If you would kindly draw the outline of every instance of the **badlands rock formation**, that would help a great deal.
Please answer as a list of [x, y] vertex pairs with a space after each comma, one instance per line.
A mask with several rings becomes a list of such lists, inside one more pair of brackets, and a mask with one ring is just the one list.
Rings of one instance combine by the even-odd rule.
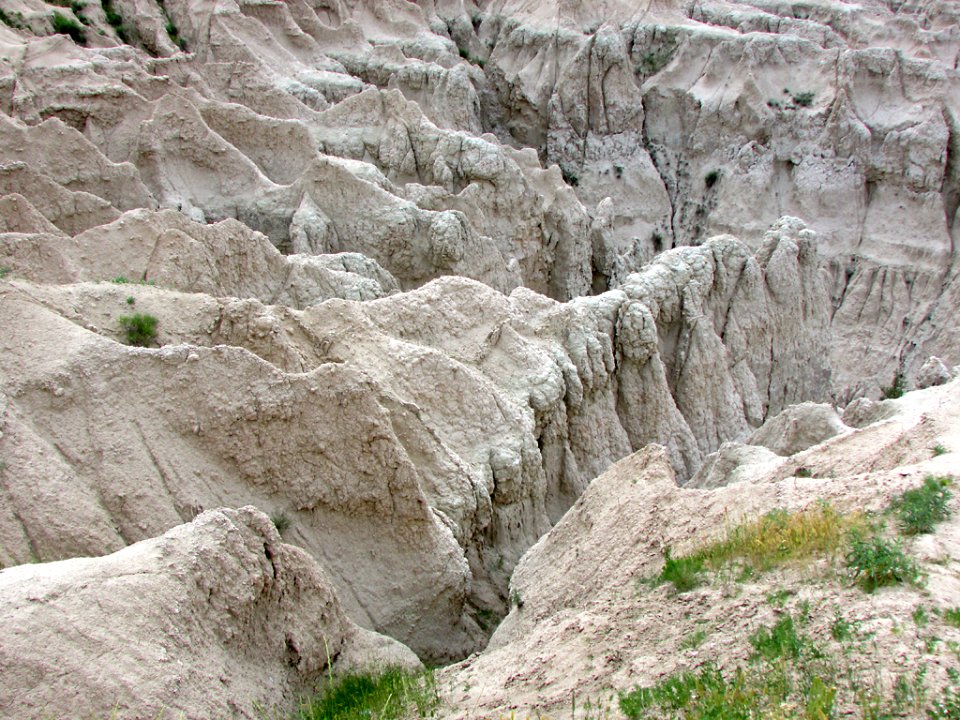
[[4, 717], [95, 717], [224, 716], [254, 718], [256, 706], [270, 712], [287, 712], [298, 695], [311, 692], [333, 660], [341, 670], [387, 664], [418, 667], [417, 657], [399, 643], [359, 628], [345, 616], [325, 574], [303, 550], [283, 544], [269, 517], [249, 506], [239, 510], [212, 510], [160, 537], [134, 544], [109, 556], [13, 567], [0, 573], [0, 611], [5, 631], [0, 653], [4, 674], [0, 697]]
[[[902, 586], [867, 594], [842, 574], [796, 564], [737, 580], [721, 577], [689, 592], [678, 593], [670, 586], [642, 582], [660, 573], [666, 546], [681, 555], [723, 535], [726, 528], [775, 509], [794, 511], [826, 501], [841, 511], [881, 510], [903, 490], [921, 484], [926, 475], [956, 475], [960, 469], [960, 380], [945, 387], [910, 393], [901, 400], [888, 400], [893, 417], [840, 435], [792, 456], [744, 460], [741, 474], [711, 489], [678, 488], [664, 449], [653, 445], [621, 461], [593, 482], [567, 515], [521, 559], [510, 584], [514, 605], [483, 653], [441, 670], [441, 683], [450, 718], [548, 715], [566, 717], [573, 701], [582, 710], [588, 701], [594, 710], [620, 718], [617, 693], [653, 683], [679, 670], [695, 670], [708, 662], [718, 663], [729, 674], [752, 653], [748, 636], [787, 613], [809, 613], [805, 628], [826, 658], [844, 651], [830, 629], [837, 616], [847, 619], [863, 641], [855, 640], [853, 689], [882, 691], [882, 708], [893, 707], [895, 678], [925, 668], [926, 700], [903, 710], [906, 717], [925, 717], [925, 701], [940, 698], [959, 664], [955, 653], [937, 645], [960, 642], [960, 630], [935, 619], [934, 609], [954, 607], [960, 594], [960, 526], [955, 499], [948, 504], [955, 516], [930, 535], [908, 539], [906, 550], [920, 561], [927, 578], [924, 587]], [[852, 695], [841, 692], [834, 708], [838, 716], [864, 717], [863, 707], [843, 705]], [[928, 609], [933, 625], [916, 620], [918, 607]], [[846, 681], [838, 676], [830, 681], [843, 688]], [[948, 451], [940, 455], [932, 451], [938, 444]], [[700, 632], [699, 644], [690, 642]]]
[[[212, 508], [253, 506], [292, 523], [285, 536], [321, 564], [351, 620], [402, 641], [427, 660], [459, 659], [485, 645], [493, 618], [508, 612], [510, 574], [520, 558], [612, 463], [655, 442], [677, 480], [711, 488], [754, 475], [747, 460], [776, 464], [777, 455], [744, 442], [765, 422], [799, 402], [847, 404], [846, 425], [866, 425], [892, 410], [875, 399], [900, 376], [909, 388], [944, 381], [958, 359], [957, 215], [960, 17], [954, 4], [672, 2], [624, 3], [428, 0], [119, 0], [50, 5], [40, 0], [3, 0], [0, 33], [0, 565], [103, 555], [164, 533]], [[777, 453], [828, 437], [819, 425], [794, 433], [790, 414], [766, 429]], [[135, 312], [159, 318], [159, 335], [150, 348], [127, 347], [119, 318]]]

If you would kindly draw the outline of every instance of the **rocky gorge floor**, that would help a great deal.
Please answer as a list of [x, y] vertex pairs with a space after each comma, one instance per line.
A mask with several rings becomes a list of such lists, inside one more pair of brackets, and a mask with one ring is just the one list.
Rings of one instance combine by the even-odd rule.
[[[903, 716], [925, 717], [936, 697], [950, 697], [960, 638], [949, 613], [960, 606], [953, 519], [902, 545], [917, 564], [916, 583], [864, 594], [841, 559], [857, 511], [897, 535], [890, 502], [928, 477], [956, 477], [958, 324], [960, 14], [954, 2], [600, 2], [281, 0], [0, 0], [0, 583], [6, 632], [0, 640], [0, 717], [289, 717], [301, 699], [356, 668], [435, 665], [440, 717], [622, 716], [621, 695], [687, 670], [752, 668], [750, 636], [788, 616], [800, 630], [791, 683], [815, 667], [834, 716], [875, 717], [851, 689], [851, 676]], [[668, 548], [694, 554], [733, 526], [773, 512], [801, 513], [824, 501], [840, 516], [834, 548], [739, 579], [715, 566], [691, 590], [656, 582]], [[841, 641], [831, 634], [838, 617], [858, 630]], [[781, 703], [787, 717], [806, 717], [792, 694]]]

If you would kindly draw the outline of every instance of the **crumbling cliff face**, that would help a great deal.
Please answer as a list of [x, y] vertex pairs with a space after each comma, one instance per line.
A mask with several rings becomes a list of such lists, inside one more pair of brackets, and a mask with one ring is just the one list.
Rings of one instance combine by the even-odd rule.
[[[790, 404], [874, 395], [900, 371], [910, 380], [931, 353], [956, 362], [957, 141], [957, 17], [948, 3], [898, 8], [743, 4], [456, 2], [123, 0], [54, 10], [38, 0], [11, 0], [0, 30], [0, 296], [1, 423], [0, 563], [105, 554], [160, 534], [210, 508], [251, 504], [293, 521], [287, 535], [323, 565], [352, 620], [395, 637], [433, 661], [463, 656], [486, 641], [485, 617], [506, 612], [508, 577], [518, 559], [611, 463], [655, 441], [682, 482], [726, 441], [740, 440]], [[126, 348], [118, 318], [137, 311], [159, 317], [158, 348]], [[52, 12], [76, 18], [80, 35], [51, 35]]]
[[359, 628], [345, 616], [326, 575], [304, 551], [282, 543], [268, 516], [249, 506], [238, 510], [213, 510], [167, 533], [101, 558], [84, 558], [6, 569], [0, 576], [4, 637], [0, 645], [5, 677], [0, 696], [7, 717], [154, 717], [165, 714], [251, 718], [292, 711], [297, 696], [311, 692], [319, 679], [335, 665], [339, 671], [395, 664], [416, 669], [420, 661], [400, 643]]

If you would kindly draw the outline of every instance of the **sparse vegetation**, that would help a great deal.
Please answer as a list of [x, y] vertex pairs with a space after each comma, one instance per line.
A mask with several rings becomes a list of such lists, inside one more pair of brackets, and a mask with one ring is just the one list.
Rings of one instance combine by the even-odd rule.
[[121, 15], [116, 10], [113, 5], [112, 0], [101, 0], [101, 6], [104, 12], [107, 21], [117, 34], [122, 43], [129, 43], [129, 36], [125, 26]]
[[573, 171], [562, 165], [560, 167], [563, 180], [569, 185], [575, 187], [579, 185], [579, 176]]
[[794, 104], [800, 107], [807, 107], [811, 106], [815, 97], [815, 93], [811, 91], [805, 91], [794, 94], [792, 97]]
[[156, 282], [152, 281], [142, 280], [133, 280], [129, 279], [125, 276], [121, 275], [114, 278], [109, 282], [116, 284], [128, 284], [143, 285], [154, 286]]
[[16, 29], [22, 28], [22, 22], [14, 17], [8, 14], [0, 7], [0, 22], [2, 22], [9, 27]]
[[683, 649], [693, 649], [699, 647], [707, 637], [707, 631], [701, 628], [690, 635], [683, 640], [679, 646]]
[[808, 468], [804, 467], [800, 467], [794, 472], [794, 476], [798, 478], [813, 478], [813, 472]]
[[925, 534], [933, 531], [935, 524], [949, 518], [951, 513], [947, 505], [952, 496], [949, 487], [952, 483], [950, 478], [927, 476], [921, 487], [906, 491], [892, 503], [892, 507], [896, 513], [901, 530], [908, 535]]
[[0, 279], [6, 278], [11, 272], [11, 268], [4, 266], [0, 266]]
[[118, 318], [119, 324], [125, 332], [127, 345], [147, 347], [156, 341], [158, 320], [155, 316], [138, 313], [131, 316], [122, 316]]
[[787, 612], [771, 628], [761, 627], [750, 636], [750, 642], [757, 656], [767, 660], [774, 660], [780, 658], [798, 658], [801, 650], [801, 641], [796, 632], [793, 617]]
[[292, 522], [289, 516], [284, 511], [280, 511], [272, 514], [270, 517], [275, 527], [281, 536], [292, 526]]
[[832, 638], [838, 642], [845, 642], [853, 638], [857, 631], [857, 624], [853, 622], [847, 621], [838, 608], [835, 611], [834, 619], [830, 628]]
[[905, 554], [899, 541], [889, 540], [880, 534], [866, 535], [857, 530], [852, 534], [849, 550], [846, 557], [846, 565], [852, 575], [854, 582], [867, 592], [872, 592], [880, 587], [902, 583], [917, 583], [920, 578], [920, 571], [917, 563]]
[[803, 562], [816, 556], [834, 553], [842, 547], [851, 530], [866, 527], [866, 518], [860, 512], [843, 516], [826, 503], [819, 503], [797, 512], [773, 510], [758, 519], [729, 528], [725, 538], [708, 544], [692, 554], [676, 557], [668, 547], [665, 553], [664, 568], [656, 579], [660, 583], [671, 582], [679, 592], [685, 592], [702, 583], [702, 573], [707, 569], [718, 570], [727, 565], [736, 565], [736, 575], [744, 579], [754, 572], [762, 572], [789, 562]]
[[77, 44], [82, 45], [86, 45], [86, 38], [82, 27], [74, 20], [66, 16], [59, 12], [54, 12], [51, 21], [52, 27], [55, 34], [62, 34], [67, 35]]
[[713, 169], [706, 174], [704, 180], [706, 188], [709, 189], [713, 188], [720, 179], [721, 173], [719, 169]]
[[678, 592], [686, 592], [700, 585], [702, 581], [700, 575], [703, 569], [703, 559], [698, 555], [684, 556], [677, 558], [672, 555], [671, 548], [666, 548], [664, 567], [660, 575], [660, 582], [671, 582]]
[[896, 399], [902, 397], [905, 391], [905, 377], [899, 370], [895, 375], [890, 386], [881, 387], [881, 391], [882, 399]]
[[135, 298], [132, 296], [128, 296], [125, 301], [127, 305], [134, 305], [135, 303]]
[[943, 445], [938, 443], [932, 448], [932, 452], [934, 457], [938, 457], [948, 453], [950, 451]]
[[389, 669], [380, 674], [354, 674], [337, 679], [316, 699], [303, 705], [294, 720], [353, 720], [357, 718], [366, 718], [370, 720], [399, 720], [403, 718], [432, 718], [439, 703], [434, 677], [431, 671], [416, 674], [400, 669]]
[[955, 607], [944, 610], [942, 614], [943, 620], [948, 624], [960, 628], [960, 607]]

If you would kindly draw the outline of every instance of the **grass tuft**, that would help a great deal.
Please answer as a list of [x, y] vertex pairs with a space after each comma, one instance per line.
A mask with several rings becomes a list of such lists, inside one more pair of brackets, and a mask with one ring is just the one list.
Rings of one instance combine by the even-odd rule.
[[750, 636], [750, 642], [757, 656], [767, 660], [774, 660], [780, 658], [795, 658], [799, 657], [802, 645], [801, 641], [796, 632], [792, 616], [787, 612], [771, 628], [761, 627]]
[[352, 720], [359, 718], [374, 720], [398, 720], [411, 717], [420, 718], [432, 717], [439, 703], [434, 677], [431, 671], [417, 674], [395, 668], [378, 675], [368, 674], [354, 674], [343, 677], [333, 682], [322, 695], [301, 707], [295, 720]]

